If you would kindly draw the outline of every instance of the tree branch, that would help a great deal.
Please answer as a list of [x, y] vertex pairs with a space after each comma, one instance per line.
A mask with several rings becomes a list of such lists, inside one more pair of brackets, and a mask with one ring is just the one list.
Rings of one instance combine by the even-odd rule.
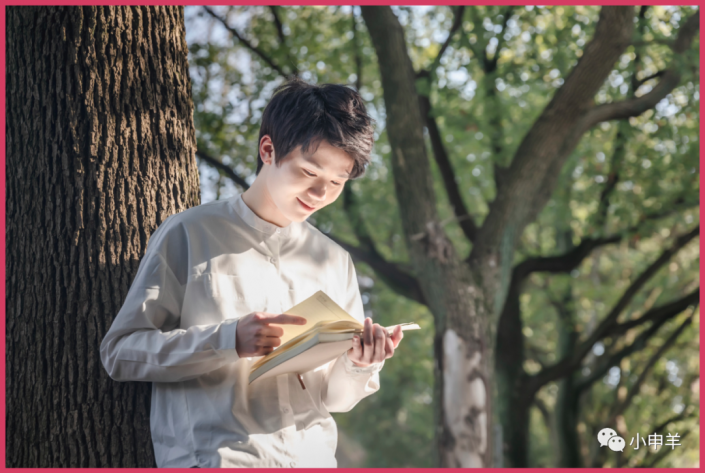
[[351, 254], [352, 258], [356, 261], [363, 262], [369, 265], [382, 279], [392, 290], [398, 294], [422, 304], [427, 305], [420, 286], [416, 278], [412, 275], [401, 269], [397, 264], [386, 261], [378, 254], [376, 255], [372, 252], [347, 243], [331, 235], [327, 235], [334, 241]]
[[[652, 468], [669, 454], [676, 450], [674, 448], [668, 450], [666, 446], [661, 446], [658, 452], [651, 456], [649, 461], [646, 461], [639, 466], [642, 468]], [[688, 429], [678, 439], [679, 443], [687, 437], [691, 431]]]
[[[477, 230], [474, 220], [467, 210], [458, 186], [453, 168], [443, 142], [440, 131], [434, 117], [432, 116], [430, 108], [431, 106], [429, 97], [419, 93], [419, 105], [422, 116], [426, 122], [432, 147], [434, 158], [439, 168], [450, 204], [461, 228], [466, 237], [471, 242], [474, 240]], [[431, 79], [429, 71], [423, 71], [417, 76]]]
[[538, 397], [534, 397], [533, 401], [535, 405], [542, 415], [545, 424], [548, 431], [550, 432], [553, 431], [551, 421], [551, 415], [545, 403]]
[[624, 400], [615, 407], [609, 418], [605, 425], [613, 425], [617, 416], [622, 414], [631, 403], [635, 395], [638, 393], [648, 374], [656, 363], [660, 360], [666, 351], [672, 346], [683, 331], [692, 323], [694, 310], [686, 319], [668, 338], [650, 358], [645, 365], [637, 380], [630, 386], [627, 394]]
[[241, 35], [238, 31], [227, 23], [226, 19], [221, 17], [207, 6], [203, 6], [204, 10], [214, 18], [221, 22], [223, 26], [245, 46], [258, 56], [273, 69], [277, 71], [281, 75], [288, 78], [288, 75], [266, 54], [260, 49], [255, 46]]
[[[603, 121], [624, 119], [639, 115], [652, 108], [679, 84], [681, 76], [675, 63], [665, 71], [659, 71], [661, 79], [657, 85], [648, 93], [637, 98], [596, 106], [587, 113], [582, 128], [586, 130]], [[678, 31], [678, 35], [673, 45], [673, 50], [676, 55], [681, 55], [687, 50], [699, 29], [699, 13], [694, 13]]]
[[671, 257], [693, 239], [699, 235], [699, 225], [688, 233], [678, 237], [670, 248], [666, 250], [633, 281], [613, 308], [609, 313], [602, 321], [592, 334], [585, 342], [582, 349], [587, 353], [592, 347], [596, 341], [604, 337], [608, 331], [615, 323], [619, 315], [627, 306], [639, 290], [657, 273], [659, 269], [669, 261]]
[[292, 58], [291, 52], [286, 43], [286, 38], [283, 31], [283, 25], [281, 21], [277, 11], [279, 7], [275, 6], [269, 6], [270, 10], [273, 16], [275, 25], [277, 32], [280, 44], [282, 48], [286, 48], [286, 53], [288, 61], [292, 71], [292, 75], [298, 76], [298, 70], [296, 65], [296, 61]]
[[[504, 41], [503, 33], [505, 32], [507, 25], [508, 21], [512, 15], [515, 8], [515, 6], [509, 5], [503, 14], [503, 22], [501, 31], [496, 36], [498, 41], [495, 52], [491, 60], [486, 61], [485, 66], [485, 72], [488, 73], [494, 72], [496, 69], [500, 51], [503, 45]], [[487, 58], [486, 53], [484, 58]]]
[[[532, 388], [537, 389], [549, 382], [567, 375], [578, 367], [587, 353], [591, 350], [595, 343], [608, 335], [610, 330], [614, 328], [617, 317], [648, 280], [679, 250], [699, 234], [699, 226], [690, 232], [677, 238], [672, 246], [661, 254], [657, 260], [647, 267], [627, 289], [609, 313], [587, 339], [578, 345], [574, 353], [566, 357], [536, 374], [531, 377]], [[657, 319], [647, 332], [665, 322], [666, 316], [662, 319]]]
[[647, 82], [653, 79], [661, 77], [665, 74], [666, 70], [661, 70], [644, 78], [635, 81], [635, 92], [642, 85]]
[[[605, 6], [601, 10], [593, 38], [584, 49], [583, 55], [520, 143], [503, 180], [502, 190], [490, 207], [490, 211], [478, 233], [472, 252], [477, 255], [494, 255], [499, 251], [500, 241], [503, 248], [513, 248], [516, 240], [528, 222], [533, 221], [549, 199], [556, 185], [560, 171], [567, 157], [565, 146], [566, 140], [580, 121], [583, 111], [589, 108], [593, 98], [606, 79], [631, 37], [633, 29], [634, 8]], [[502, 268], [512, 262], [502, 260]]]
[[447, 37], [445, 41], [441, 47], [436, 57], [431, 64], [427, 69], [429, 72], [433, 72], [435, 68], [440, 62], [443, 55], [450, 44], [454, 35], [461, 26], [462, 24], [463, 14], [466, 6], [462, 5], [454, 10], [454, 20], [450, 29]]
[[560, 255], [543, 257], [532, 257], [526, 259], [514, 267], [512, 280], [520, 281], [526, 278], [530, 274], [534, 272], [564, 273], [569, 272], [578, 267], [587, 256], [596, 248], [609, 244], [618, 242], [622, 240], [623, 235], [616, 235], [604, 238], [584, 238], [581, 243], [566, 253]]
[[354, 193], [349, 185], [345, 185], [343, 191], [343, 207], [349, 218], [354, 233], [361, 245], [362, 249], [369, 252], [371, 256], [378, 258], [382, 258], [376, 248], [376, 245], [370, 234], [359, 210], [357, 202]]
[[[601, 362], [593, 371], [590, 375], [578, 381], [575, 387], [579, 390], [585, 390], [596, 381], [602, 378], [608, 372], [611, 367], [616, 366], [626, 357], [636, 352], [645, 348], [647, 341], [654, 336], [665, 322], [679, 314], [679, 312], [675, 312], [666, 317], [654, 322], [648, 329], [638, 335], [634, 341], [609, 357]], [[688, 317], [686, 326], [682, 326], [683, 330], [690, 322], [690, 317]], [[678, 336], [681, 332], [682, 331], [678, 331]]]
[[631, 329], [639, 326], [647, 322], [655, 321], [668, 316], [674, 313], [680, 313], [688, 307], [699, 302], [699, 289], [697, 289], [680, 299], [667, 303], [649, 310], [639, 318], [615, 325], [607, 332], [605, 336], [615, 337], [622, 335]]
[[233, 169], [214, 158], [205, 152], [201, 150], [197, 150], [196, 155], [202, 160], [212, 166], [221, 171], [228, 177], [236, 184], [241, 187], [245, 190], [249, 189], [249, 185], [244, 178], [238, 175]]
[[353, 38], [352, 38], [354, 53], [356, 69], [356, 76], [355, 87], [358, 92], [360, 91], [362, 84], [362, 70], [363, 66], [358, 39], [357, 22], [355, 12], [355, 6], [352, 6], [351, 10], [352, 28]]

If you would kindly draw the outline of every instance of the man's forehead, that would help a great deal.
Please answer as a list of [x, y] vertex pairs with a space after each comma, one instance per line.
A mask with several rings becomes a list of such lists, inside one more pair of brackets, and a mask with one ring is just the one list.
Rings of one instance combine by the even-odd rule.
[[[305, 153], [303, 151], [301, 155], [305, 160], [321, 171], [326, 170], [321, 166], [319, 157], [321, 153], [321, 148], [319, 145], [315, 151], [311, 150]], [[353, 164], [351, 163], [345, 166], [344, 173], [337, 174], [339, 178], [349, 179], [351, 173]], [[328, 158], [327, 160], [334, 166], [339, 163], [340, 160], [336, 158]]]

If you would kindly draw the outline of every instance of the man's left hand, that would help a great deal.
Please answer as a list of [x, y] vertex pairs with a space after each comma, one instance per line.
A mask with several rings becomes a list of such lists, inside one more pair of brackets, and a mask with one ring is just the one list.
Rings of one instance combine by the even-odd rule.
[[391, 337], [383, 327], [378, 324], [373, 324], [370, 318], [364, 320], [364, 330], [362, 336], [355, 335], [353, 339], [353, 347], [347, 352], [350, 360], [357, 366], [364, 367], [381, 362], [393, 356], [395, 349], [399, 344], [403, 337], [403, 333], [400, 326], [395, 327]]

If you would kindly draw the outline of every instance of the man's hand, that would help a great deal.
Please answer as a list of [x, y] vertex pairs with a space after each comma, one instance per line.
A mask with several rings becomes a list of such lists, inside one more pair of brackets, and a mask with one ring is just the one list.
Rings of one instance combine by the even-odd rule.
[[400, 325], [394, 329], [394, 333], [390, 336], [385, 329], [378, 324], [373, 324], [370, 318], [364, 320], [364, 330], [361, 341], [360, 336], [356, 335], [353, 339], [353, 347], [347, 352], [350, 360], [357, 366], [365, 367], [392, 357], [396, 348], [404, 336]]
[[306, 319], [299, 316], [283, 314], [274, 314], [262, 312], [255, 312], [241, 318], [237, 323], [236, 332], [236, 351], [240, 357], [264, 356], [270, 353], [282, 343], [280, 337], [285, 333], [282, 328], [272, 324], [283, 324], [306, 325]]

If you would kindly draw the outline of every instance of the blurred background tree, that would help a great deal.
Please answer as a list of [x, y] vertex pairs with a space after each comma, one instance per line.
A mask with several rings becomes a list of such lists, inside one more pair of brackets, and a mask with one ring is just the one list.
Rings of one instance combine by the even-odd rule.
[[[495, 372], [487, 372], [496, 384], [492, 419], [480, 436], [495, 466], [623, 466], [690, 467], [699, 465], [698, 225], [699, 205], [699, 39], [696, 7], [654, 6], [619, 11], [634, 27], [628, 42], [613, 45], [620, 52], [585, 110], [598, 112], [573, 136], [559, 136], [567, 150], [525, 199], [546, 198], [522, 225], [500, 265], [497, 309], [485, 315]], [[408, 98], [418, 102], [432, 181], [433, 215], [459, 262], [472, 260], [478, 229], [482, 230], [512, 169], [525, 158], [516, 152], [546, 116], [554, 96], [571, 92], [563, 87], [582, 56], [621, 36], [606, 28], [615, 12], [596, 7], [371, 7], [186, 7], [185, 11], [203, 202], [229, 197], [244, 190], [254, 179], [260, 117], [273, 89], [291, 74], [313, 83], [343, 83], [359, 89], [377, 123], [376, 146], [366, 176], [347, 185], [344, 197], [309, 220], [351, 252], [356, 262], [366, 313], [382, 325], [414, 320], [427, 330], [407, 336], [395, 356], [381, 373], [383, 388], [349, 413], [335, 415], [340, 431], [339, 466], [412, 467], [448, 466], [456, 440], [444, 417], [441, 349], [444, 319], [428, 309], [439, 301], [426, 299], [429, 285], [424, 281], [394, 183], [399, 136], [388, 136], [387, 112], [392, 94], [381, 85], [398, 79], [382, 74], [386, 59], [382, 36], [401, 26], [415, 90]], [[595, 435], [604, 427], [614, 428], [628, 443], [623, 454], [599, 447]], [[645, 438], [654, 433], [663, 436], [664, 447], [635, 446], [637, 433]], [[678, 447], [665, 447], [667, 434], [679, 434]]]

